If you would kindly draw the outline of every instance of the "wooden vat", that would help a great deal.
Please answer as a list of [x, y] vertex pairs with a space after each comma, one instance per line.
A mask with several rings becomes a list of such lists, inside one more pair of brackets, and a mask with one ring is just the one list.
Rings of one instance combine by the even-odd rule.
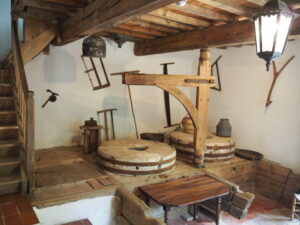
[[145, 140], [131, 139], [122, 139], [120, 140], [114, 140], [106, 142], [101, 145], [98, 150], [97, 162], [102, 169], [115, 173], [121, 174], [132, 175], [144, 175], [161, 173], [170, 170], [175, 167], [176, 157], [176, 152], [174, 148], [164, 143], [152, 141]]
[[[220, 137], [210, 134], [207, 139], [206, 143], [206, 147], [204, 157], [204, 162], [208, 163], [229, 161], [234, 155], [235, 149], [235, 140], [231, 137]], [[194, 155], [194, 151], [193, 134], [177, 131], [169, 133], [169, 141], [170, 145], [174, 146], [177, 151], [177, 156], [181, 159], [188, 162], [192, 162]]]

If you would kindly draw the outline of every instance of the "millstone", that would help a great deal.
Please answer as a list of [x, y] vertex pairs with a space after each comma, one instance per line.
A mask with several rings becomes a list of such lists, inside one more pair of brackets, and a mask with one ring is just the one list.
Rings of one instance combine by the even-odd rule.
[[145, 140], [135, 139], [122, 139], [120, 140], [116, 140], [108, 141], [102, 144], [98, 149], [98, 155], [97, 160], [100, 167], [111, 172], [120, 174], [135, 175], [142, 175], [155, 174], [165, 172], [174, 168], [176, 160], [176, 153], [175, 149], [171, 146], [167, 144], [159, 142]]
[[[204, 162], [208, 163], [213, 162], [221, 162], [228, 161], [234, 156], [235, 148], [235, 140], [231, 137], [220, 137], [210, 134], [207, 139], [206, 144], [206, 148], [204, 152]], [[170, 145], [174, 146], [177, 151], [177, 156], [182, 159], [186, 161], [192, 161], [194, 157], [194, 145], [193, 134], [191, 134], [179, 131], [169, 133], [169, 141]]]

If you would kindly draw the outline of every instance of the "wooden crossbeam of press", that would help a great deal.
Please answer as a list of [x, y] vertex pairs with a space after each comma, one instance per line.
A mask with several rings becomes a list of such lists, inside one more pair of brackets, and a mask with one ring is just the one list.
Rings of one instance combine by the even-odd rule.
[[134, 74], [127, 73], [123, 74], [123, 84], [132, 85], [163, 85], [177, 87], [175, 86], [192, 87], [198, 87], [204, 84], [209, 84], [209, 87], [213, 87], [215, 86], [214, 81], [215, 78], [212, 76], [207, 77], [191, 75], [171, 75], [149, 74]]

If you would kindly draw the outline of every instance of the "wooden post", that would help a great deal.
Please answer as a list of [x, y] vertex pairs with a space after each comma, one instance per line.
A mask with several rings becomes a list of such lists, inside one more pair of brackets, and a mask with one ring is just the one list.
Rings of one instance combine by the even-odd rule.
[[[204, 158], [204, 151], [207, 137], [208, 121], [208, 106], [210, 86], [208, 83], [204, 83], [197, 87], [196, 98], [196, 106], [198, 114], [199, 122], [199, 127], [197, 130], [195, 125], [194, 138], [195, 151], [194, 158], [194, 163], [196, 167], [202, 167]], [[200, 55], [198, 72], [198, 76], [205, 78], [209, 78], [211, 75], [210, 53], [209, 49], [205, 48], [200, 50]]]
[[35, 138], [34, 127], [35, 123], [34, 122], [34, 92], [30, 91], [29, 93], [28, 91], [27, 108], [27, 117], [26, 122], [27, 120], [26, 133], [26, 148], [25, 146], [26, 154], [26, 174], [28, 179], [29, 187], [29, 193], [32, 194], [34, 189], [34, 172], [33, 170], [35, 158], [35, 151], [34, 142]]

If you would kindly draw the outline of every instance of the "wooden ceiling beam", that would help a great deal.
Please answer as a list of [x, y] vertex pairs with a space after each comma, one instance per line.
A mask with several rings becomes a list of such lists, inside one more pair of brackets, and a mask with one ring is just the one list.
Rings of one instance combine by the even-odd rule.
[[127, 24], [138, 25], [142, 27], [143, 27], [156, 30], [168, 33], [178, 33], [182, 31], [176, 29], [160, 25], [144, 21], [136, 19], [132, 20], [126, 22]]
[[84, 2], [83, 1], [73, 0], [43, 0], [43, 2], [56, 3], [62, 5], [66, 5], [74, 7], [78, 7], [80, 8], [85, 6]]
[[176, 13], [166, 9], [167, 8], [162, 8], [151, 12], [148, 14], [155, 16], [170, 20], [186, 24], [198, 27], [206, 27], [211, 25], [211, 23], [207, 21], [202, 20], [187, 16], [182, 14]]
[[181, 7], [175, 4], [169, 5], [167, 8], [175, 9], [176, 10], [191, 14], [202, 17], [212, 20], [219, 21], [223, 21], [227, 22], [234, 21], [234, 18], [230, 16], [208, 9], [192, 4], [188, 3], [185, 6]]
[[137, 25], [133, 25], [125, 23], [119, 25], [116, 27], [123, 29], [132, 31], [142, 33], [149, 34], [155, 36], [162, 37], [167, 36], [167, 33], [159, 31], [149, 28], [145, 28]]
[[156, 37], [152, 35], [151, 35], [138, 32], [136, 32], [131, 30], [127, 30], [118, 28], [110, 28], [103, 30], [106, 32], [121, 34], [124, 34], [129, 36], [141, 38], [148, 39], [153, 39]]
[[132, 0], [96, 0], [87, 6], [63, 24], [63, 27], [61, 39], [63, 44], [73, 41], [83, 36], [87, 33], [93, 33], [94, 29], [98, 30], [101, 28], [108, 28], [112, 27], [117, 24], [141, 14], [145, 14], [158, 8], [163, 7], [169, 4], [176, 2], [176, 0], [138, 0], [140, 1]]
[[145, 15], [137, 16], [136, 18], [140, 20], [152, 23], [169, 27], [175, 28], [181, 30], [188, 31], [195, 30], [195, 27], [190, 25], [189, 25], [174, 21], [159, 17], [147, 14]]
[[219, 9], [225, 11], [235, 14], [239, 16], [244, 16], [250, 18], [256, 11], [253, 9], [249, 7], [247, 7], [241, 4], [237, 1], [233, 0], [197, 0], [199, 3], [208, 5]]
[[[134, 51], [137, 56], [156, 54], [178, 51], [187, 50], [199, 49], [200, 48], [215, 47], [254, 43], [255, 37], [254, 30], [254, 26], [252, 21], [240, 21], [242, 22], [237, 22], [219, 26], [206, 28], [201, 30], [191, 31], [172, 35], [165, 38], [162, 38], [151, 40], [146, 41], [141, 44], [139, 43], [135, 43]], [[291, 33], [291, 37], [292, 36], [300, 35], [300, 17], [294, 21]]]
[[26, 19], [35, 19], [43, 21], [50, 23], [57, 23], [58, 21], [67, 19], [69, 16], [63, 13], [51, 11], [48, 10], [31, 7], [26, 7], [22, 10], [21, 8], [17, 8], [11, 13], [21, 18]]
[[26, 7], [31, 7], [53, 11], [64, 13], [70, 15], [76, 13], [78, 9], [77, 9], [74, 7], [64, 5], [55, 3], [47, 2], [39, 0], [21, 0], [16, 4], [20, 4]]

